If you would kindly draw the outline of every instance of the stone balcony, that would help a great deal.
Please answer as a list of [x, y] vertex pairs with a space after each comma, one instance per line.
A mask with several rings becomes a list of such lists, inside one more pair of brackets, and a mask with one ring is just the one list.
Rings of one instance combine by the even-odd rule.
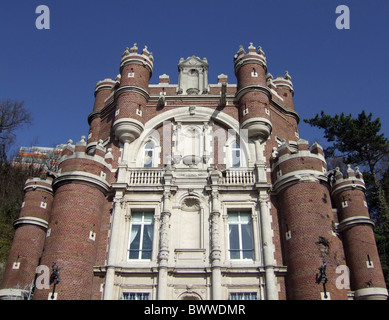
[[[204, 186], [209, 186], [211, 183], [210, 174], [211, 170], [200, 170], [195, 168], [189, 169], [176, 169], [172, 168], [171, 171], [167, 171], [166, 168], [136, 168], [122, 167], [119, 170], [117, 183], [113, 184], [117, 186], [120, 185], [123, 187], [127, 184], [127, 188], [141, 191], [144, 190], [162, 190], [166, 179], [164, 177], [167, 172], [170, 172], [172, 176], [172, 185], [181, 186], [191, 186], [195, 187]], [[245, 190], [254, 188], [257, 182], [257, 176], [255, 168], [232, 168], [216, 172], [220, 175], [216, 181], [220, 188], [225, 189], [241, 189]]]

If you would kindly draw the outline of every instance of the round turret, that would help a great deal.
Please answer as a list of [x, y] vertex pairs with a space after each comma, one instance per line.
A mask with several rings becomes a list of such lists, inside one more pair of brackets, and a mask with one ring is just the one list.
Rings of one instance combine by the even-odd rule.
[[[51, 267], [54, 261], [61, 270], [61, 281], [55, 291], [55, 299], [64, 300], [91, 299], [91, 292], [93, 277], [93, 272], [85, 272], [85, 270], [92, 270], [96, 260], [97, 249], [101, 235], [100, 226], [106, 203], [106, 197], [110, 189], [112, 164], [111, 150], [105, 150], [100, 140], [96, 147], [93, 155], [87, 154], [85, 136], [73, 146], [70, 141], [65, 148], [59, 164], [59, 173], [53, 183], [54, 194], [55, 194], [50, 222], [48, 226], [49, 233], [46, 239], [41, 264]], [[47, 300], [53, 290], [51, 285], [50, 289], [38, 289], [34, 295], [34, 300]], [[74, 283], [77, 283], [75, 291]]]
[[[285, 143], [278, 149], [278, 155], [274, 153], [273, 175], [274, 191], [277, 196], [277, 208], [280, 219], [281, 238], [285, 260], [288, 270], [286, 278], [287, 290], [287, 298], [293, 300], [310, 300], [331, 299], [338, 300], [347, 299], [347, 293], [345, 289], [336, 287], [336, 280], [338, 276], [335, 269], [340, 265], [345, 265], [341, 241], [333, 232], [333, 224], [335, 220], [328, 187], [326, 173], [326, 164], [322, 148], [316, 144], [310, 148], [307, 141], [299, 140], [297, 144], [297, 150]], [[318, 268], [325, 268], [325, 276], [329, 279], [326, 283], [316, 282], [320, 273]]]
[[96, 86], [94, 94], [95, 96], [95, 101], [93, 111], [88, 118], [88, 122], [90, 126], [88, 137], [88, 148], [89, 152], [93, 152], [94, 148], [96, 147], [97, 143], [100, 138], [99, 136], [101, 123], [101, 115], [100, 111], [104, 108], [106, 101], [111, 94], [115, 86], [116, 82], [111, 79], [107, 78], [98, 82]]
[[9, 253], [8, 260], [0, 291], [0, 298], [25, 299], [29, 291], [29, 287], [33, 282], [43, 249], [51, 211], [53, 199], [52, 184], [52, 179], [46, 179], [34, 178], [26, 180], [24, 191], [25, 193], [19, 217], [14, 223], [15, 233], [11, 249]]
[[123, 143], [129, 143], [138, 138], [143, 131], [144, 127], [144, 115], [146, 104], [149, 99], [148, 87], [153, 68], [153, 56], [145, 47], [140, 55], [136, 43], [129, 51], [128, 47], [123, 54], [120, 67], [120, 84], [115, 93], [116, 105], [115, 117], [113, 125], [116, 137]]
[[350, 281], [351, 289], [354, 293], [355, 299], [362, 300], [370, 299], [379, 300], [377, 299], [386, 300], [388, 295], [383, 275], [379, 256], [376, 245], [373, 228], [374, 228], [374, 223], [369, 214], [365, 196], [365, 185], [363, 177], [358, 168], [355, 172], [349, 165], [345, 178], [338, 167], [333, 173], [332, 195], [337, 208], [339, 223], [337, 230], [342, 236], [346, 257], [347, 265], [350, 271]]
[[247, 54], [241, 46], [234, 58], [235, 73], [237, 78], [238, 83], [236, 97], [239, 104], [239, 116], [242, 129], [247, 130], [248, 136], [254, 139], [267, 140], [271, 133], [272, 127], [270, 120], [269, 104], [270, 92], [266, 85], [266, 75], [267, 67], [265, 55], [260, 47], [257, 49], [250, 43]]
[[282, 77], [277, 77], [276, 79], [272, 79], [272, 83], [273, 83], [279, 96], [282, 98], [282, 102], [285, 107], [290, 110], [295, 110], [294, 106], [294, 102], [293, 98], [294, 94], [294, 88], [292, 83], [292, 79], [288, 72], [289, 71], [286, 71], [284, 76]]

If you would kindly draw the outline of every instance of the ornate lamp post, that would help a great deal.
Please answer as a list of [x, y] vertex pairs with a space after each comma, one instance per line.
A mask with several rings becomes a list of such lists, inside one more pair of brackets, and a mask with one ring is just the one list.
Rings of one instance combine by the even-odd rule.
[[322, 283], [323, 285], [324, 294], [324, 298], [327, 299], [326, 287], [325, 286], [328, 281], [328, 278], [326, 274], [326, 263], [327, 262], [323, 261], [323, 265], [318, 268], [319, 270], [319, 274], [316, 274], [316, 283], [318, 284]]
[[57, 265], [56, 267], [56, 262], [53, 262], [52, 268], [52, 272], [50, 276], [50, 285], [53, 284], [54, 284], [52, 293], [51, 298], [52, 299], [54, 299], [55, 289], [56, 285], [60, 282], [60, 278], [59, 273], [60, 273], [60, 269]]

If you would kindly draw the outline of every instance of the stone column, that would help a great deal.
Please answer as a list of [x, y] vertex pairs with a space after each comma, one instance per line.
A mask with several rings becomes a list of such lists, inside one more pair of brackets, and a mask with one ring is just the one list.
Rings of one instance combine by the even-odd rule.
[[168, 259], [169, 257], [169, 228], [170, 218], [171, 214], [169, 209], [170, 207], [170, 191], [165, 191], [163, 197], [163, 209], [161, 213], [160, 224], [159, 252], [158, 258], [159, 260], [158, 283], [157, 292], [157, 300], [166, 300], [167, 282]]
[[115, 267], [116, 262], [117, 258], [117, 251], [120, 240], [120, 233], [122, 210], [122, 199], [123, 195], [122, 192], [117, 192], [114, 201], [114, 209], [112, 215], [112, 224], [108, 255], [107, 268], [105, 280], [103, 300], [113, 300], [114, 289]]
[[215, 170], [210, 173], [211, 181], [212, 185], [211, 186], [212, 206], [210, 214], [211, 248], [211, 258], [212, 280], [212, 300], [221, 300], [221, 255], [219, 225], [220, 216], [219, 199], [218, 183], [221, 176], [221, 172]]
[[266, 296], [268, 300], [278, 300], [277, 284], [276, 277], [274, 271], [274, 267], [275, 263], [274, 258], [274, 247], [272, 237], [271, 215], [268, 204], [269, 200], [268, 196], [267, 191], [259, 191], [260, 212], [261, 230], [262, 236], [263, 254], [265, 271], [266, 289]]
[[220, 240], [219, 225], [220, 215], [218, 199], [218, 191], [212, 191], [212, 199], [211, 224], [211, 257], [212, 279], [212, 300], [221, 300], [221, 255]]

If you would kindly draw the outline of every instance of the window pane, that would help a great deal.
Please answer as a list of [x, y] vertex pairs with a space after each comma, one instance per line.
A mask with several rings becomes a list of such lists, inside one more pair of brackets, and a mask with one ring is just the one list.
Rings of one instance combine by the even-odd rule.
[[142, 249], [145, 250], [150, 250], [150, 252], [152, 248], [153, 230], [153, 226], [151, 225], [145, 225], [144, 227], [143, 238]]
[[239, 149], [240, 148], [240, 144], [236, 141], [235, 141], [231, 144], [231, 148], [235, 149]]
[[240, 213], [240, 222], [242, 222], [246, 223], [251, 221], [251, 214], [249, 213]]
[[231, 222], [237, 222], [238, 220], [238, 213], [229, 213], [228, 216], [228, 221]]
[[149, 223], [153, 222], [153, 214], [151, 213], [144, 213], [144, 221], [145, 223]]
[[251, 224], [243, 224], [241, 225], [242, 231], [242, 249], [251, 249], [253, 248], [252, 241], [252, 229]]
[[140, 213], [132, 213], [131, 218], [131, 222], [142, 222], [142, 215], [144, 214]]
[[146, 149], [153, 149], [154, 147], [154, 143], [151, 141], [150, 141], [146, 143], [145, 148]]
[[153, 151], [151, 151], [145, 150], [144, 161], [144, 167], [152, 167], [153, 155]]
[[230, 249], [233, 250], [239, 250], [239, 234], [238, 225], [230, 225], [229, 227], [229, 231]]
[[232, 166], [235, 167], [240, 167], [240, 150], [233, 150], [232, 153]]
[[139, 252], [141, 251], [137, 250], [130, 250], [129, 255], [129, 259], [139, 259]]
[[140, 232], [141, 226], [139, 225], [132, 225], [131, 231], [130, 246], [130, 251], [129, 258], [132, 259], [139, 259], [140, 238]]

